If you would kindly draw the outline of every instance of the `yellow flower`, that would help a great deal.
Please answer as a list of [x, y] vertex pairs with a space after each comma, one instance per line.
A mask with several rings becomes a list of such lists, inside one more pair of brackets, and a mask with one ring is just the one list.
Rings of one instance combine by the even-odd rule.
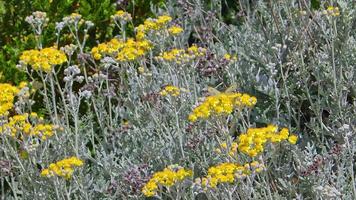
[[99, 44], [99, 45], [93, 48], [92, 48], [91, 52], [94, 58], [94, 59], [98, 60], [100, 59], [104, 56], [108, 56], [115, 57], [117, 61], [122, 61], [122, 62], [135, 60], [143, 56], [147, 51], [151, 49], [151, 43], [147, 40], [142, 40], [136, 41], [132, 38], [129, 38], [127, 41], [119, 40], [115, 38], [108, 42]]
[[237, 56], [233, 56], [229, 54], [226, 54], [222, 57], [225, 57], [223, 58], [229, 61], [232, 60], [232, 61], [236, 61], [237, 60]]
[[53, 135], [57, 127], [51, 124], [45, 124], [41, 123], [36, 113], [31, 113], [30, 115], [27, 113], [25, 113], [21, 115], [15, 115], [9, 118], [8, 121], [0, 125], [0, 129], [3, 130], [2, 132], [11, 136], [15, 138], [19, 136], [23, 136], [24, 135], [38, 137], [42, 139], [43, 140], [45, 140]]
[[61, 51], [56, 49], [55, 47], [48, 47], [50, 48], [46, 48], [39, 50], [30, 50], [24, 51], [20, 57], [20, 61], [25, 64], [31, 65], [34, 70], [41, 71], [48, 73], [51, 72], [53, 66], [62, 64], [63, 63], [67, 61], [66, 55]]
[[262, 167], [258, 167], [260, 168], [256, 168], [255, 171], [255, 172], [259, 173], [263, 171], [264, 170], [266, 169]]
[[122, 10], [120, 10], [116, 12], [115, 15], [111, 16], [112, 19], [117, 20], [121, 20], [127, 22], [127, 21], [131, 21], [132, 19], [131, 14], [126, 12]]
[[2, 83], [0, 83], [0, 116], [7, 115], [9, 110], [11, 110], [13, 107], [14, 106], [13, 102], [15, 98], [15, 97], [20, 91], [20, 89], [10, 84]]
[[181, 33], [182, 31], [183, 33], [183, 29], [181, 27], [177, 26], [173, 26], [169, 28], [168, 31], [169, 33], [173, 35], [177, 35]]
[[155, 57], [158, 61], [173, 62], [177, 64], [188, 63], [192, 61], [205, 55], [206, 51], [206, 49], [204, 48], [198, 47], [195, 45], [193, 45], [186, 50], [182, 49], [178, 49], [174, 48], [169, 51], [163, 52], [159, 54], [160, 55]]
[[337, 7], [332, 6], [328, 6], [327, 11], [326, 9], [326, 14], [330, 15], [331, 16], [339, 16], [340, 14], [339, 8]]
[[190, 114], [188, 118], [189, 121], [193, 122], [197, 121], [198, 117], [194, 114]]
[[282, 140], [286, 140], [288, 138], [289, 134], [289, 132], [287, 128], [282, 128], [279, 134], [280, 134], [280, 136]]
[[165, 86], [160, 92], [161, 97], [162, 96], [165, 96], [170, 95], [175, 97], [180, 95], [181, 91], [182, 91], [181, 88], [175, 87], [176, 86], [167, 85], [169, 86]]
[[[251, 174], [253, 172], [258, 172], [254, 169], [258, 167], [262, 169], [263, 167], [264, 166], [256, 161], [255, 161], [250, 164], [248, 163], [242, 166], [235, 163], [231, 163], [227, 162], [225, 163], [221, 163], [215, 166], [213, 166], [208, 169], [208, 173], [206, 177], [201, 178], [197, 178], [195, 182], [195, 185], [199, 186], [205, 189], [208, 187], [212, 188], [216, 188], [218, 184], [225, 183], [230, 183], [230, 184], [235, 182], [236, 178], [240, 178], [247, 175]], [[251, 165], [255, 167], [250, 168]], [[261, 171], [263, 170], [258, 170]]]
[[[149, 18], [144, 21], [144, 23], [136, 27], [136, 38], [137, 40], [141, 40], [145, 39], [147, 34], [149, 33], [153, 33], [154, 34], [161, 30], [166, 29], [167, 24], [173, 19], [169, 16], [165, 15], [161, 16], [160, 16], [156, 19]], [[178, 29], [175, 29], [175, 31], [178, 31]]]
[[151, 197], [156, 195], [158, 188], [159, 185], [166, 187], [170, 187], [179, 182], [184, 180], [189, 177], [192, 177], [193, 173], [191, 170], [187, 170], [181, 167], [171, 165], [173, 166], [169, 166], [162, 171], [157, 172], [153, 174], [152, 178], [146, 183], [142, 189], [142, 193], [147, 197]]
[[[246, 133], [241, 133], [238, 139], [239, 141], [238, 148], [241, 152], [253, 157], [257, 156], [259, 153], [263, 152], [265, 144], [269, 141], [273, 143], [277, 143], [286, 140], [292, 141], [297, 140], [291, 135], [289, 135], [289, 132], [287, 128], [282, 128], [280, 132], [278, 134], [278, 127], [274, 125], [268, 125], [267, 127], [257, 128], [249, 128]], [[288, 138], [292, 137], [291, 140]]]
[[44, 177], [50, 176], [50, 170], [49, 169], [45, 169], [41, 171], [41, 176], [46, 176]]
[[171, 21], [173, 19], [171, 17], [167, 15], [162, 15], [164, 16], [159, 16], [157, 19], [156, 23], [159, 25], [164, 25]]
[[288, 137], [288, 141], [292, 144], [296, 144], [296, 143], [298, 139], [299, 138], [295, 135], [291, 135]]
[[216, 115], [228, 115], [232, 113], [235, 109], [241, 109], [245, 107], [251, 107], [255, 105], [257, 101], [258, 100], [254, 97], [247, 94], [235, 93], [220, 93], [215, 95], [207, 97], [200, 105], [195, 108], [191, 114], [190, 114], [188, 119], [192, 122], [194, 122], [199, 118], [206, 118], [211, 117], [209, 116], [213, 114]]
[[41, 172], [41, 176], [51, 177], [52, 176], [58, 176], [62, 177], [66, 179], [70, 179], [72, 176], [74, 171], [74, 167], [78, 167], [83, 166], [84, 162], [78, 158], [76, 157], [69, 157], [71, 158], [64, 159], [59, 161], [55, 163], [51, 163], [48, 168], [43, 169]]
[[157, 188], [158, 190], [158, 185], [153, 181], [149, 181], [143, 188], [142, 190], [143, 194], [147, 197], [151, 197], [155, 195], [156, 193]]
[[227, 147], [227, 143], [225, 142], [220, 145], [222, 147], [220, 148], [226, 149]]

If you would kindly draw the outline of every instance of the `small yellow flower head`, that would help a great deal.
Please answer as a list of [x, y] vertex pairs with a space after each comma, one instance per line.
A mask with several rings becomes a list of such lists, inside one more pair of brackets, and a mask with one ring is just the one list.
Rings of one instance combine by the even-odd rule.
[[224, 57], [224, 59], [229, 60], [231, 59], [231, 55], [229, 54], [225, 54]]
[[164, 52], [162, 53], [158, 56], [156, 58], [167, 61], [173, 61], [178, 57], [184, 54], [184, 50], [178, 49], [173, 49], [170, 51]]
[[259, 164], [257, 161], [254, 161], [250, 163], [250, 166], [253, 168], [257, 168]]
[[233, 56], [229, 54], [226, 54], [223, 56], [225, 60], [232, 61], [236, 61], [237, 60], [237, 56]]
[[187, 49], [187, 52], [196, 56], [204, 56], [206, 52], [206, 49], [201, 47], [196, 46], [198, 45], [193, 44], [192, 46]]
[[31, 114], [30, 112], [30, 117], [35, 118], [39, 117], [38, 116], [38, 114], [34, 112], [32, 112]]
[[[160, 16], [156, 19], [149, 18], [145, 20], [143, 24], [140, 25], [135, 28], [136, 32], [136, 39], [138, 40], [142, 40], [146, 38], [147, 34], [151, 33], [152, 34], [159, 34], [160, 29], [161, 30], [165, 30], [167, 27], [167, 26], [172, 19], [170, 16], [164, 15], [162, 16]], [[174, 30], [177, 31], [178, 29]]]
[[186, 179], [193, 176], [193, 172], [191, 170], [187, 170], [179, 166], [175, 165], [171, 165], [166, 168], [162, 171], [157, 172], [153, 174], [152, 178], [146, 183], [142, 189], [142, 193], [147, 197], [151, 197], [157, 195], [157, 191], [159, 187], [160, 186], [169, 187], [167, 188], [171, 187], [179, 182], [181, 182]]
[[62, 177], [66, 179], [70, 179], [71, 178], [74, 171], [74, 167], [79, 167], [83, 166], [84, 162], [78, 158], [76, 157], [71, 157], [59, 161], [55, 163], [51, 163], [48, 168], [43, 169], [41, 172], [41, 176], [46, 177], [58, 176]]
[[28, 83], [24, 81], [20, 82], [20, 83], [18, 87], [20, 89], [22, 89], [28, 86]]
[[31, 65], [34, 70], [38, 71], [42, 71], [47, 73], [51, 72], [52, 68], [56, 65], [58, 65], [62, 64], [67, 61], [67, 59], [65, 53], [59, 50], [58, 50], [54, 47], [49, 47], [51, 48], [46, 48], [39, 50], [30, 50], [24, 51], [20, 57], [20, 62], [27, 65]]
[[340, 14], [339, 8], [337, 7], [332, 6], [328, 6], [328, 8], [326, 10], [325, 14], [330, 15], [328, 16], [332, 16], [336, 17], [334, 16], [339, 16]]
[[295, 135], [291, 135], [288, 137], [288, 141], [292, 144], [296, 144], [296, 143], [298, 139], [299, 138]]
[[52, 172], [48, 169], [45, 169], [41, 171], [41, 176], [45, 177], [52, 176], [51, 173]]
[[289, 133], [288, 129], [286, 128], [282, 128], [279, 134], [281, 139], [284, 140], [288, 139]]
[[215, 153], [219, 154], [223, 153], [222, 152], [220, 148], [216, 148], [214, 151]]
[[116, 12], [115, 15], [113, 15], [110, 17], [114, 20], [118, 21], [127, 22], [132, 20], [131, 14], [126, 12], [122, 10], [120, 10]]
[[192, 46], [185, 50], [183, 49], [177, 49], [175, 48], [165, 52], [160, 53], [159, 56], [154, 57], [159, 61], [170, 62], [172, 62], [178, 64], [183, 64], [188, 63], [204, 56], [206, 52], [206, 49], [204, 48], [198, 47], [195, 45]]
[[169, 86], [165, 86], [160, 92], [161, 97], [162, 96], [166, 96], [170, 95], [175, 97], [179, 96], [182, 90], [179, 88], [174, 86], [168, 85]]
[[168, 31], [171, 35], [177, 35], [181, 33], [182, 31], [183, 33], [183, 29], [179, 26], [173, 26], [169, 28]]
[[254, 172], [259, 173], [265, 170], [266, 169], [263, 165], [262, 167], [259, 167], [254, 170], [256, 171]]
[[220, 144], [221, 148], [226, 149], [227, 148], [227, 144], [228, 143], [224, 142]]
[[159, 16], [156, 21], [157, 24], [163, 26], [169, 23], [169, 21], [170, 23], [172, 19], [171, 17], [167, 15], [162, 15], [164, 16]]

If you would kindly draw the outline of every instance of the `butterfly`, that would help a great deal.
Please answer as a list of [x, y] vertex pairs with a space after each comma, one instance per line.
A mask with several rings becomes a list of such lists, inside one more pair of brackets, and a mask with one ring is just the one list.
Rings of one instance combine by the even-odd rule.
[[37, 81], [33, 81], [31, 84], [32, 88], [36, 90], [38, 90], [42, 88], [43, 86], [43, 84], [41, 82]]
[[[221, 92], [216, 89], [212, 87], [208, 86], [207, 90], [208, 90], [209, 95], [213, 95], [211, 96], [217, 95], [223, 93], [231, 93], [235, 92], [238, 88], [238, 87], [237, 83], [233, 83], [228, 87], [222, 92]], [[237, 122], [235, 121], [231, 121], [233, 122], [229, 122], [229, 134], [234, 137], [237, 137], [238, 134], [236, 128], [237, 130]]]
[[[233, 83], [228, 87], [227, 87], [223, 93], [227, 93], [231, 93], [237, 90], [238, 88], [238, 87], [237, 83]], [[223, 92], [221, 92], [216, 89], [212, 87], [208, 86], [207, 88], [209, 95], [213, 95], [211, 96], [220, 94]]]

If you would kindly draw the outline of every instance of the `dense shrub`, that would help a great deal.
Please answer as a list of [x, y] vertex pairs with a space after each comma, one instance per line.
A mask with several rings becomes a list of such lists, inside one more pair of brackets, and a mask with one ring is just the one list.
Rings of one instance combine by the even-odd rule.
[[[24, 19], [33, 30], [31, 42], [19, 48], [17, 67], [27, 75], [29, 81], [16, 84], [0, 83], [0, 106], [0, 183], [2, 196], [7, 199], [244, 199], [356, 199], [355, 172], [356, 85], [355, 68], [355, 4], [350, 1], [329, 2], [288, 0], [284, 1], [220, 1], [180, 0], [149, 3], [140, 0], [143, 10], [149, 5], [152, 12], [143, 20], [135, 15], [137, 9], [118, 10], [93, 4], [80, 3], [71, 14], [60, 16], [64, 12], [34, 12]], [[108, 15], [99, 19], [93, 12], [101, 9]], [[101, 7], [90, 12], [88, 5], [96, 5]]]

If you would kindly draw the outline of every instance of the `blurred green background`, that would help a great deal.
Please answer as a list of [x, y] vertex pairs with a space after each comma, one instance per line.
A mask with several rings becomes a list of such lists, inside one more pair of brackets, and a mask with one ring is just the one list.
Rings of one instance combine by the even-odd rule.
[[34, 36], [30, 27], [25, 20], [26, 16], [30, 15], [35, 11], [39, 11], [46, 12], [49, 19], [49, 23], [44, 32], [44, 46], [51, 46], [55, 40], [55, 22], [61, 21], [63, 17], [69, 15], [74, 12], [81, 14], [85, 20], [89, 20], [95, 23], [95, 27], [89, 32], [90, 37], [88, 40], [89, 46], [94, 45], [97, 40], [102, 41], [111, 37], [113, 33], [113, 29], [110, 25], [110, 18], [116, 11], [121, 9], [134, 14], [133, 17], [134, 24], [140, 23], [147, 17], [152, 15], [151, 10], [151, 6], [161, 6], [164, 0], [76, 0], [0, 0], [0, 82], [7, 82], [17, 84], [21, 81], [26, 80], [26, 74], [16, 69], [16, 65], [21, 52], [27, 49], [35, 48]]

